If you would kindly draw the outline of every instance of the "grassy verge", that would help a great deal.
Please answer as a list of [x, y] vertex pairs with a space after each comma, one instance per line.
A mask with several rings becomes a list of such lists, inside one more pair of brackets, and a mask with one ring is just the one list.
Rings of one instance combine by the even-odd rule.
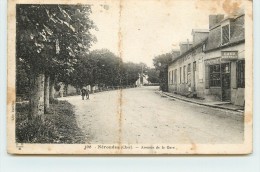
[[41, 121], [28, 121], [26, 118], [29, 111], [29, 104], [17, 104], [16, 109], [16, 141], [19, 143], [63, 143], [67, 144], [80, 143], [84, 143], [84, 135], [78, 126], [75, 117], [74, 108], [71, 104], [66, 101], [58, 101], [54, 104], [50, 104], [50, 112], [47, 114], [45, 114], [45, 119], [43, 124]]

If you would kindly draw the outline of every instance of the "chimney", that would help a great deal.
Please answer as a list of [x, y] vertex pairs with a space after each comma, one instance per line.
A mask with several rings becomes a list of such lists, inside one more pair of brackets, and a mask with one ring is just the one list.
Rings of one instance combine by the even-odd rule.
[[172, 51], [172, 60], [176, 59], [179, 55], [180, 57], [180, 50], [175, 49], [173, 50]]
[[209, 15], [209, 29], [210, 29], [222, 20], [224, 19], [224, 14], [218, 14], [216, 15]]
[[208, 37], [209, 31], [208, 29], [192, 29], [193, 43], [193, 45], [195, 45], [206, 39]]
[[180, 54], [182, 54], [186, 52], [187, 51], [189, 51], [187, 50], [193, 46], [191, 45], [193, 44], [189, 43], [189, 41], [187, 42], [182, 42], [179, 44], [180, 48]]

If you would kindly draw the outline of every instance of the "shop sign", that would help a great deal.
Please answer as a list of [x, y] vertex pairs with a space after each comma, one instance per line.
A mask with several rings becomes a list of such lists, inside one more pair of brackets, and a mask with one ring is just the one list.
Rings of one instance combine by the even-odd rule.
[[219, 63], [221, 63], [221, 59], [219, 58], [215, 58], [213, 59], [205, 60], [204, 63], [205, 61], [205, 65], [221, 64]]
[[221, 60], [225, 61], [236, 60], [238, 59], [238, 51], [222, 51], [221, 54], [222, 55]]

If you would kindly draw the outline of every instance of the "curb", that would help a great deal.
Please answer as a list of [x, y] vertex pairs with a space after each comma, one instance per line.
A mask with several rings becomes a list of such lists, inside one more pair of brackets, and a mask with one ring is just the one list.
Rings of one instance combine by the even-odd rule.
[[216, 105], [211, 105], [207, 104], [194, 101], [180, 98], [178, 97], [176, 97], [172, 95], [170, 95], [164, 92], [157, 91], [155, 91], [161, 95], [163, 94], [164, 95], [168, 97], [169, 97], [183, 101], [191, 103], [200, 105], [214, 108], [218, 109], [227, 110], [233, 111], [235, 112], [244, 113], [244, 111], [238, 110], [233, 109], [225, 107], [221, 107]]

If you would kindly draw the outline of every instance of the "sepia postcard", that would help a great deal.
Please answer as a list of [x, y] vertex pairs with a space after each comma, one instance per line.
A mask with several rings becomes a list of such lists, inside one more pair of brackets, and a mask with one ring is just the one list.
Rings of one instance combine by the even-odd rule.
[[13, 154], [130, 154], [140, 155], [173, 154], [252, 154], [253, 80], [253, 30], [252, 1], [248, 0], [101, 0], [9, 0], [8, 5], [8, 68], [7, 131], [8, 153]]

